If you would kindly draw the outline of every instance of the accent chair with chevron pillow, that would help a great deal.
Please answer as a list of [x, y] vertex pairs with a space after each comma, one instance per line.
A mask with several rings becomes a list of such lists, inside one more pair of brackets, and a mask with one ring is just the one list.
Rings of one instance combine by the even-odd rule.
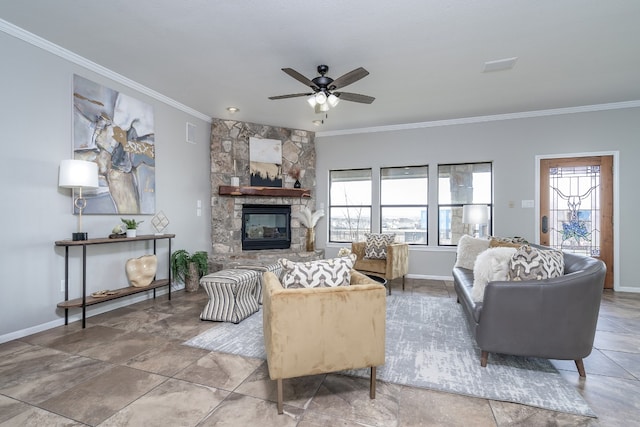
[[365, 233], [366, 242], [365, 249], [365, 258], [372, 259], [387, 259], [387, 246], [395, 241], [395, 234], [387, 234]]

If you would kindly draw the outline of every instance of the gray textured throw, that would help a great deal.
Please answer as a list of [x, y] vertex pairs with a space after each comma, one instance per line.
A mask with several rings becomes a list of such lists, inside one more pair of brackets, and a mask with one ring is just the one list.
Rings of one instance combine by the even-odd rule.
[[[386, 364], [377, 370], [378, 379], [387, 382], [437, 390], [490, 399], [518, 403], [562, 412], [595, 417], [593, 412], [575, 388], [568, 384], [548, 360], [491, 354], [487, 368], [480, 367], [479, 355], [480, 351], [468, 331], [461, 308], [453, 299], [429, 297], [398, 293], [387, 297]], [[257, 312], [237, 325], [229, 323], [216, 324], [208, 331], [184, 343], [190, 346], [250, 357], [266, 359], [262, 331], [262, 312]], [[343, 372], [349, 375], [369, 377], [368, 369]]]

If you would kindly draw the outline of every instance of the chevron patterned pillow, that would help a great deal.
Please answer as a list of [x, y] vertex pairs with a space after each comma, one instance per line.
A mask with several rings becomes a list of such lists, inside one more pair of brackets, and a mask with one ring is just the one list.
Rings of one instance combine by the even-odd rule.
[[365, 233], [366, 240], [365, 251], [365, 258], [370, 259], [386, 259], [387, 255], [387, 246], [395, 241], [395, 234], [383, 234]]
[[332, 259], [303, 262], [294, 262], [284, 258], [280, 259], [279, 262], [283, 268], [283, 273], [281, 283], [284, 288], [305, 288], [326, 287], [349, 286], [350, 282], [350, 273], [356, 259], [355, 253], [350, 255]]
[[537, 249], [527, 245], [520, 247], [512, 257], [510, 264], [510, 269], [508, 279], [513, 281], [538, 280], [559, 277], [564, 274], [564, 259], [563, 252], [558, 250], [552, 249], [547, 250]]

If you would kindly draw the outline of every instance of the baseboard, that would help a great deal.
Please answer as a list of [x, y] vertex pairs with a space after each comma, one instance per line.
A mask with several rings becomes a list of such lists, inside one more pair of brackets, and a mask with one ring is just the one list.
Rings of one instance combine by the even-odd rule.
[[[86, 316], [88, 318], [119, 308], [124, 307], [153, 298], [152, 294], [143, 293], [133, 296], [115, 300], [106, 305], [106, 303], [90, 306], [87, 311]], [[0, 344], [25, 337], [40, 332], [64, 325], [64, 317], [55, 320], [16, 331], [0, 336]], [[68, 319], [69, 323], [82, 320], [81, 309], [71, 309], [70, 314]], [[156, 290], [156, 298], [168, 293], [168, 289], [165, 288]], [[173, 284], [172, 293], [184, 289], [184, 285], [179, 285]]]
[[625, 287], [620, 287], [614, 288], [614, 291], [617, 292], [623, 292], [636, 293], [640, 293], [640, 287], [635, 287], [623, 286]]
[[411, 279], [417, 279], [434, 280], [453, 281], [453, 277], [451, 276], [438, 276], [432, 275], [412, 274], [408, 274], [404, 277]]

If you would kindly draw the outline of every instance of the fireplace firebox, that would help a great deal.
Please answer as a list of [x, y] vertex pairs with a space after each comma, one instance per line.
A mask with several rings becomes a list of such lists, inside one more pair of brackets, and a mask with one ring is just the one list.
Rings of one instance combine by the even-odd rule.
[[242, 250], [289, 249], [291, 244], [291, 230], [290, 226], [291, 208], [289, 205], [264, 205], [244, 204], [242, 210]]

